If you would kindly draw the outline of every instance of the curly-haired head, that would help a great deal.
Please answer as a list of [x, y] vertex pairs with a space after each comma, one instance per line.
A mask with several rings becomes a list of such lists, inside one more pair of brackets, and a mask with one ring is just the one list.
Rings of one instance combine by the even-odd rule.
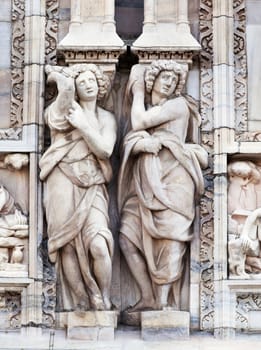
[[145, 77], [146, 91], [149, 93], [151, 93], [154, 84], [156, 79], [161, 72], [164, 71], [173, 71], [175, 74], [177, 78], [177, 85], [174, 93], [176, 97], [180, 95], [185, 84], [188, 70], [187, 71], [187, 66], [183, 65], [180, 64], [173, 60], [156, 60], [151, 63], [151, 65], [146, 69], [145, 73]]
[[80, 74], [85, 72], [88, 71], [92, 72], [95, 76], [97, 81], [98, 89], [98, 94], [97, 99], [99, 100], [101, 99], [107, 94], [110, 83], [109, 78], [94, 64], [76, 64], [69, 67], [70, 69], [73, 73], [73, 77], [76, 79]]

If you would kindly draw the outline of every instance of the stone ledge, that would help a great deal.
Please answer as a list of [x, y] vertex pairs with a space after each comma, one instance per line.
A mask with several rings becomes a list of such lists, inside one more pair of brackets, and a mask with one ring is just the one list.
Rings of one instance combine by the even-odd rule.
[[185, 340], [189, 339], [190, 316], [189, 312], [181, 311], [174, 311], [164, 310], [162, 311], [149, 311], [141, 313], [141, 331], [143, 340]]
[[67, 322], [68, 322], [67, 329], [67, 337], [70, 339], [74, 339], [92, 341], [109, 341], [114, 340], [114, 330], [117, 326], [117, 316], [116, 312], [112, 311], [88, 311], [84, 312], [69, 312]]

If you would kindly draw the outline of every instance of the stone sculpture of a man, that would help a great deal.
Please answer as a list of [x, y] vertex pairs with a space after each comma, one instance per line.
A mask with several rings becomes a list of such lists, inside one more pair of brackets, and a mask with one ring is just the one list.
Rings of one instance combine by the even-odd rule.
[[132, 68], [126, 94], [131, 104], [131, 130], [126, 136], [124, 142], [124, 151], [121, 169], [119, 177], [119, 205], [121, 212], [120, 246], [130, 269], [139, 287], [141, 294], [141, 299], [127, 311], [140, 311], [148, 309], [163, 309], [168, 306], [180, 310], [180, 288], [184, 270], [184, 256], [186, 252], [187, 243], [192, 237], [191, 226], [195, 216], [195, 200], [204, 190], [201, 168], [207, 166], [207, 153], [201, 146], [192, 143], [192, 136], [198, 129], [200, 118], [195, 104], [191, 97], [181, 97], [181, 92], [185, 84], [187, 72], [186, 67], [171, 60], [159, 60], [153, 62], [146, 70], [142, 65], [137, 65]]
[[47, 66], [48, 81], [56, 83], [58, 91], [56, 99], [45, 111], [46, 122], [51, 132], [51, 145], [41, 158], [40, 165], [41, 170], [40, 177], [45, 183], [45, 205], [48, 228], [48, 248], [50, 260], [56, 264], [58, 284], [58, 295], [60, 308], [64, 310], [107, 310], [111, 308], [110, 292], [113, 246], [113, 238], [108, 226], [108, 199], [106, 184], [111, 178], [111, 168], [109, 160], [116, 140], [116, 125], [114, 117], [111, 113], [97, 106], [97, 100], [106, 94], [109, 86], [109, 79], [93, 64], [80, 64], [69, 67], [55, 67]]

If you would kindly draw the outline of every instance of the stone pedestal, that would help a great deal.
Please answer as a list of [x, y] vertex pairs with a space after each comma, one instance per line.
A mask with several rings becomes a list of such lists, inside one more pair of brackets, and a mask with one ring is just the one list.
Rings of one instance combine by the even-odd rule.
[[68, 313], [67, 333], [67, 337], [70, 339], [84, 340], [91, 341], [109, 341], [114, 340], [114, 330], [117, 326], [117, 316], [116, 312], [112, 311], [88, 311], [86, 312], [72, 312]]
[[141, 313], [141, 325], [142, 339], [152, 341], [150, 340], [155, 340], [159, 341], [164, 340], [186, 340], [189, 338], [190, 316], [189, 312], [181, 311], [174, 311], [165, 310], [161, 311], [147, 311]]

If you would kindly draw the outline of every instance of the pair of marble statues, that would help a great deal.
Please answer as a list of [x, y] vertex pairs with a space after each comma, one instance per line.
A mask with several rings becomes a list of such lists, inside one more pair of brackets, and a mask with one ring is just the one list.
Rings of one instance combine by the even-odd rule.
[[[141, 299], [128, 311], [140, 311], [150, 309], [162, 309], [166, 307], [180, 308], [180, 291], [182, 278], [184, 274], [184, 258], [188, 242], [193, 238], [192, 225], [195, 215], [195, 202], [204, 191], [202, 168], [207, 167], [207, 153], [194, 139], [200, 124], [200, 119], [194, 99], [181, 93], [187, 78], [187, 67], [172, 60], [158, 60], [151, 63], [147, 68], [142, 65], [133, 65], [126, 90], [126, 99], [129, 111], [130, 128], [123, 140], [123, 152], [118, 179], [118, 203], [121, 219], [119, 238], [120, 247], [129, 268], [140, 290]], [[108, 208], [108, 195], [106, 187], [112, 176], [110, 160], [116, 140], [116, 122], [113, 114], [100, 107], [99, 102], [108, 92], [110, 84], [109, 78], [94, 64], [78, 64], [68, 67], [46, 66], [48, 81], [57, 84], [58, 95], [45, 111], [45, 118], [51, 133], [51, 144], [40, 160], [40, 178], [45, 184], [44, 202], [48, 227], [48, 248], [50, 260], [56, 265], [59, 299], [64, 310], [111, 310], [110, 292], [114, 241], [109, 227]]]

